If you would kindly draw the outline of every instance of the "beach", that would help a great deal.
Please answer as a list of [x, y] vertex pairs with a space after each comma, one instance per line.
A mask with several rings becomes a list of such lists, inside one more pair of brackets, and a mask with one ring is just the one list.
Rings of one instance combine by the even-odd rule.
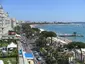
[[[53, 41], [59, 42], [64, 44], [68, 44], [68, 43], [72, 42], [72, 40], [62, 37], [53, 37]], [[35, 28], [39, 25], [35, 24], [30, 25], [31, 28]], [[40, 29], [40, 34], [43, 30], [44, 31], [46, 30], [42, 28], [38, 28]]]
[[[67, 44], [73, 41], [63, 37], [53, 37], [53, 41], [58, 42], [65, 44]], [[42, 31], [46, 31], [45, 30], [40, 28], [40, 34]]]
[[[81, 24], [82, 25], [57, 25], [53, 24], [55, 25], [51, 24], [47, 25], [46, 24], [44, 25], [34, 24], [30, 26], [33, 28], [39, 28], [40, 30], [40, 32], [45, 31], [52, 31], [56, 33], [57, 34], [71, 34], [75, 31], [76, 32], [78, 32], [78, 34], [83, 34], [81, 35], [85, 36], [85, 32], [83, 27], [85, 26]], [[64, 43], [69, 43], [73, 41], [78, 41], [85, 42], [84, 38], [85, 40], [85, 37], [58, 37], [58, 39], [55, 39]], [[53, 40], [55, 40], [54, 38]], [[83, 29], [83, 30], [82, 31], [82, 29]]]
[[[76, 24], [72, 25], [66, 24], [68, 25], [63, 25], [51, 24], [47, 25], [49, 24], [40, 25], [38, 24], [34, 27], [38, 28], [43, 29], [47, 31], [52, 31], [56, 33], [57, 34], [73, 34], [73, 32], [77, 32], [77, 34], [82, 35], [84, 36], [84, 37], [65, 37], [66, 39], [65, 39], [67, 42], [67, 39], [70, 40], [74, 41], [78, 41], [85, 42], [85, 31], [85, 24]], [[62, 37], [62, 39], [63, 39], [63, 38]]]

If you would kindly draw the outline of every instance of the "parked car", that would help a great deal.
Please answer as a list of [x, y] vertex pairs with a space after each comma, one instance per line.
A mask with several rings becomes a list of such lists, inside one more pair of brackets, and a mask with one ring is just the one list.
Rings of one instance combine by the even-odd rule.
[[19, 50], [19, 54], [22, 55], [22, 50]]
[[35, 54], [33, 55], [38, 55], [40, 54], [36, 51], [32, 52]]
[[38, 57], [37, 60], [40, 61], [43, 59], [40, 57]]

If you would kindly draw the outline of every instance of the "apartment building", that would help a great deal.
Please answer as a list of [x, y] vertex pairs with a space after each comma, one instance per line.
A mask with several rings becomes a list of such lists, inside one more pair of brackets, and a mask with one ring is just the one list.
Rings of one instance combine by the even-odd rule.
[[8, 33], [8, 31], [12, 29], [11, 24], [11, 19], [9, 17], [7, 12], [4, 12], [3, 8], [0, 4], [0, 38], [4, 35]]
[[11, 18], [11, 27], [13, 28], [17, 25], [18, 21], [14, 18]]

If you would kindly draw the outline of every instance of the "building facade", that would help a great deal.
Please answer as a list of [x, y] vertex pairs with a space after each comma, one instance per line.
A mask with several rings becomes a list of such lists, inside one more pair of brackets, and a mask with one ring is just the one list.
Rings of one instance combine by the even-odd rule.
[[17, 20], [15, 18], [11, 18], [11, 27], [14, 28], [17, 24]]
[[[81, 52], [80, 49], [76, 49], [75, 52], [75, 58], [78, 59], [78, 60], [83, 62], [84, 64], [85, 62], [85, 48], [81, 48]], [[82, 55], [81, 53], [82, 51]], [[81, 56], [82, 56], [82, 57], [81, 58]]]
[[11, 20], [8, 15], [8, 13], [4, 12], [3, 8], [0, 4], [0, 38], [4, 35], [8, 33], [8, 31], [12, 29], [11, 24]]

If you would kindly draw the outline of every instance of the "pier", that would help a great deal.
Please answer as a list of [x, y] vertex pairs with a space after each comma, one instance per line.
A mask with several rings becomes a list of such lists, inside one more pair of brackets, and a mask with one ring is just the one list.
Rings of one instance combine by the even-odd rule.
[[60, 34], [57, 36], [62, 37], [85, 37], [83, 35], [79, 35], [71, 34]]

